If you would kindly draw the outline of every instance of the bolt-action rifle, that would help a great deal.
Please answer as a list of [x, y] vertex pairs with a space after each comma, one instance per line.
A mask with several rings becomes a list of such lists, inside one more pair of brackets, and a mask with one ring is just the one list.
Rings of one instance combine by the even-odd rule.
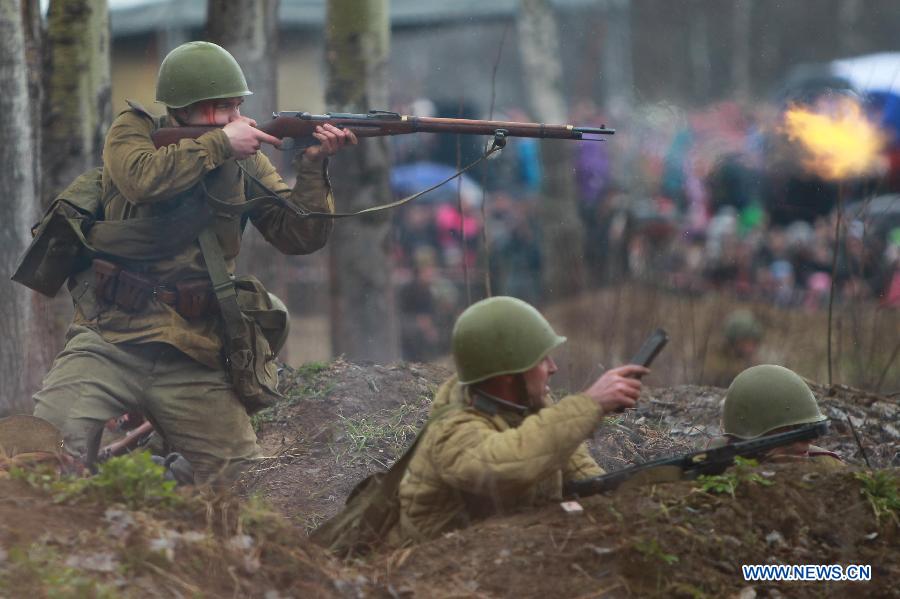
[[104, 462], [113, 457], [123, 455], [132, 451], [142, 444], [154, 430], [151, 421], [145, 421], [137, 427], [126, 432], [125, 436], [111, 443], [100, 448], [97, 457], [97, 462]]
[[775, 448], [803, 441], [809, 441], [825, 434], [828, 430], [828, 420], [804, 426], [790, 431], [733, 443], [719, 447], [672, 457], [658, 459], [594, 478], [569, 482], [564, 486], [563, 493], [565, 497], [584, 497], [613, 490], [627, 482], [631, 484], [644, 484], [677, 480], [694, 479], [701, 475], [715, 475], [723, 472], [734, 463], [736, 457], [751, 458], [759, 458]]
[[[419, 133], [441, 133], [475, 135], [491, 135], [504, 141], [506, 137], [519, 137], [600, 141], [596, 136], [613, 134], [615, 130], [604, 127], [590, 127], [536, 123], [408, 116], [386, 111], [373, 110], [364, 114], [340, 113], [312, 114], [308, 112], [291, 111], [274, 113], [273, 120], [257, 126], [261, 131], [285, 141], [283, 149], [303, 148], [318, 143], [311, 135], [317, 126], [327, 124], [350, 130], [358, 137], [377, 137]], [[182, 139], [199, 137], [216, 126], [186, 126], [159, 129], [151, 136], [157, 148], [176, 143]]]

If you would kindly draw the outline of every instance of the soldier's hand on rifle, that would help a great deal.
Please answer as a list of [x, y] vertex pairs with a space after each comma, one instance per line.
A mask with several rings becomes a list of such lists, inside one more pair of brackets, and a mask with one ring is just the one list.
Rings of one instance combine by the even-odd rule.
[[642, 387], [640, 377], [649, 373], [649, 369], [642, 366], [632, 365], [626, 365], [607, 371], [592, 384], [584, 393], [593, 400], [607, 413], [615, 412], [634, 407], [640, 394]]
[[223, 129], [227, 136], [235, 159], [241, 160], [249, 157], [259, 150], [262, 143], [267, 143], [279, 148], [283, 144], [279, 138], [267, 134], [256, 128], [256, 120], [241, 116], [225, 125]]
[[320, 145], [309, 146], [305, 151], [304, 156], [309, 160], [320, 160], [328, 156], [333, 155], [346, 145], [356, 145], [358, 141], [354, 133], [348, 129], [341, 129], [330, 124], [326, 123], [325, 125], [317, 126], [315, 130], [312, 134], [320, 143]]

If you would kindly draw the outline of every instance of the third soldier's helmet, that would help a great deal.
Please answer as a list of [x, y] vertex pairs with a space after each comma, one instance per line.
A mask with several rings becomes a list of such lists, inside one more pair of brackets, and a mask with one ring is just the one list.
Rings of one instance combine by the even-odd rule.
[[452, 333], [452, 351], [460, 384], [472, 384], [500, 375], [524, 372], [537, 365], [551, 350], [565, 342], [566, 338], [556, 334], [545, 318], [530, 304], [512, 297], [499, 296], [480, 301], [467, 308], [458, 318]]
[[783, 427], [819, 422], [827, 419], [820, 411], [814, 395], [802, 378], [789, 369], [776, 365], [760, 365], [746, 369], [735, 377], [728, 390], [723, 404], [722, 425], [725, 434], [744, 439], [756, 438]]
[[164, 104], [169, 108], [181, 108], [200, 101], [221, 98], [228, 98], [251, 95], [241, 68], [231, 54], [223, 48], [213, 43], [200, 41], [193, 41], [178, 46], [165, 57], [160, 67], [157, 82], [156, 101]]
[[728, 315], [726, 319], [724, 328], [725, 336], [728, 342], [733, 344], [746, 339], [752, 339], [759, 340], [762, 336], [762, 328], [759, 322], [749, 310], [743, 309], [738, 309]]

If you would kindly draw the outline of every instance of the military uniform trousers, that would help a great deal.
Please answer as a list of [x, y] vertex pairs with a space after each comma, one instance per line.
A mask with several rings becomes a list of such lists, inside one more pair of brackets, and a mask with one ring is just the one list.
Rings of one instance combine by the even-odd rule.
[[170, 345], [156, 342], [141, 344], [111, 344], [90, 328], [73, 324], [68, 331], [66, 346], [56, 359], [40, 390], [34, 397], [36, 403], [34, 415], [46, 419], [62, 430], [66, 447], [70, 453], [82, 458], [97, 447], [106, 420], [130, 411], [138, 411], [144, 414], [173, 449], [181, 453], [193, 466], [197, 483], [224, 484], [237, 478], [260, 452], [249, 417], [234, 391], [224, 369], [214, 369], [199, 363]]

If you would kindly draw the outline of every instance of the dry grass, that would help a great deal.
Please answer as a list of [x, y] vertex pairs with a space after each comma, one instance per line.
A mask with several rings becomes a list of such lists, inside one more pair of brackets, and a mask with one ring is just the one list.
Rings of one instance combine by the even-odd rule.
[[[722, 345], [723, 323], [730, 311], [740, 307], [750, 308], [765, 327], [765, 334], [759, 354], [759, 362], [781, 364], [814, 381], [827, 382], [827, 310], [810, 311], [781, 308], [768, 303], [739, 302], [725, 295], [709, 293], [701, 296], [681, 295], [647, 285], [630, 284], [599, 290], [547, 308], [545, 312], [554, 327], [570, 339], [558, 352], [559, 381], [568, 388], [579, 389], [604, 369], [626, 362], [653, 329], [661, 326], [669, 332], [670, 343], [656, 361], [650, 384], [659, 386], [702, 382], [704, 365], [708, 355]], [[900, 389], [900, 311], [877, 308], [874, 304], [858, 302], [838, 306], [834, 321], [834, 382], [889, 394]]]

